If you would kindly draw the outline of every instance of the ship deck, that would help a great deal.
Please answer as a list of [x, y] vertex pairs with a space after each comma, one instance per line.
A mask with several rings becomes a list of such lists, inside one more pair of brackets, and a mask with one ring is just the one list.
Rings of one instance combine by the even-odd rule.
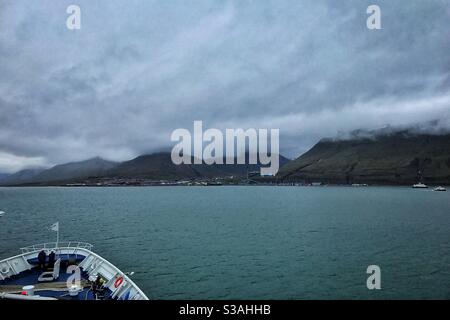
[[[125, 273], [105, 259], [91, 251], [92, 245], [87, 243], [79, 242], [55, 243], [44, 243], [21, 248], [23, 253], [0, 261], [0, 299], [33, 300], [52, 300], [56, 299], [71, 300], [148, 300], [148, 298]], [[44, 253], [47, 261], [39, 261]], [[45, 264], [45, 268], [41, 269], [41, 264]], [[51, 252], [54, 256], [50, 261]]]
[[[71, 297], [68, 292], [67, 287], [67, 281], [72, 274], [73, 273], [67, 273], [67, 265], [61, 267], [58, 279], [50, 282], [39, 282], [37, 278], [44, 272], [37, 267], [34, 267], [30, 270], [23, 271], [19, 274], [4, 280], [0, 280], [0, 292], [14, 294], [21, 294], [24, 286], [33, 285], [35, 294], [44, 297], [73, 300], [97, 300], [92, 291], [90, 282], [88, 279], [88, 274], [81, 269], [80, 276], [81, 276], [80, 283], [82, 289], [76, 297]], [[106, 289], [105, 296], [106, 300], [111, 294], [111, 291]], [[34, 259], [29, 260], [33, 265]], [[67, 261], [68, 257], [61, 259]]]

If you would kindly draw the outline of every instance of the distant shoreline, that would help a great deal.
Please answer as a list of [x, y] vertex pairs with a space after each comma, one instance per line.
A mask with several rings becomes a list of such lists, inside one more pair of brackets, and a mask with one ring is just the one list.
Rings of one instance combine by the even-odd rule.
[[[133, 188], [156, 187], [221, 187], [304, 187], [319, 188], [334, 187], [357, 188], [387, 187], [400, 187], [404, 188], [407, 187], [412, 188], [412, 184], [376, 184], [360, 185], [338, 184], [309, 185], [307, 184], [288, 184], [284, 183], [274, 184], [234, 184], [210, 185], [194, 185], [174, 184], [170, 184], [134, 185], [133, 184], [127, 185], [68, 185], [60, 184], [38, 185], [0, 185], [0, 188], [49, 188], [53, 187], [64, 188], [124, 188], [128, 187]], [[431, 190], [436, 187], [441, 186], [446, 187], [450, 187], [450, 184], [427, 184], [428, 188], [424, 188], [421, 190]]]

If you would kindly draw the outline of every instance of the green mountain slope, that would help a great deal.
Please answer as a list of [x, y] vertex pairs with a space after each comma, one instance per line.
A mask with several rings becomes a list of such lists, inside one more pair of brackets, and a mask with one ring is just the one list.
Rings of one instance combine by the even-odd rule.
[[412, 134], [406, 131], [391, 134], [375, 136], [371, 138], [358, 138], [347, 140], [331, 140], [323, 139], [310, 150], [281, 169], [278, 174], [279, 179], [287, 181], [296, 181], [334, 183], [410, 184], [417, 182], [419, 171], [424, 183], [435, 184], [450, 184], [450, 135]]

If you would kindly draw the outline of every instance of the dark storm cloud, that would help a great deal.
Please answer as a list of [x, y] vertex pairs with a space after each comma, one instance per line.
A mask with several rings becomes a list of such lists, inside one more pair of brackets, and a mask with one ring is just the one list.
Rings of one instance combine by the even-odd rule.
[[[124, 160], [139, 154], [170, 148], [170, 132], [179, 127], [192, 128], [193, 120], [203, 120], [206, 127], [229, 128], [280, 128], [282, 153], [295, 157], [321, 138], [360, 128], [372, 129], [386, 125], [407, 126], [439, 119], [435, 127], [450, 128], [450, 12], [447, 0], [417, 1], [293, 1], [223, 1], [215, 0], [183, 1], [130, 1], [106, 0], [50, 1], [0, 0], [0, 171], [12, 171], [25, 167], [51, 164], [100, 156], [114, 160]], [[370, 31], [366, 27], [366, 7], [374, 3], [381, 6], [383, 30]], [[67, 5], [79, 4], [82, 11], [82, 29], [70, 32], [65, 26]]]

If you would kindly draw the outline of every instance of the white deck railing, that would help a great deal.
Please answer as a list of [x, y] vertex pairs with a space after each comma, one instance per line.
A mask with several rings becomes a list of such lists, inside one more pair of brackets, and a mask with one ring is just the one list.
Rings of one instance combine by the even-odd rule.
[[27, 253], [44, 250], [48, 250], [69, 249], [85, 249], [91, 251], [92, 251], [92, 249], [93, 245], [85, 242], [75, 242], [70, 241], [66, 242], [53, 242], [37, 244], [21, 248], [22, 253]]

